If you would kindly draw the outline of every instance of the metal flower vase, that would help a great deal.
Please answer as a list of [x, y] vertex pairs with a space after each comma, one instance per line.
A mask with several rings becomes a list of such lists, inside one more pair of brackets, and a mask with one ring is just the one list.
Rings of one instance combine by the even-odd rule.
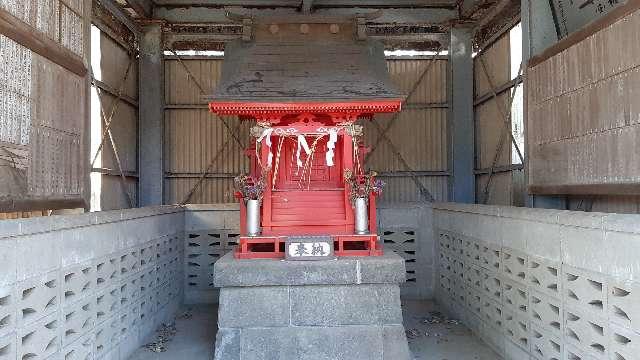
[[369, 232], [368, 215], [368, 208], [367, 199], [363, 198], [355, 198], [355, 210], [354, 208], [355, 215], [355, 234], [366, 234]]
[[247, 200], [246, 209], [246, 222], [247, 234], [252, 237], [260, 235], [261, 230], [260, 227], [261, 220], [260, 209], [260, 200]]

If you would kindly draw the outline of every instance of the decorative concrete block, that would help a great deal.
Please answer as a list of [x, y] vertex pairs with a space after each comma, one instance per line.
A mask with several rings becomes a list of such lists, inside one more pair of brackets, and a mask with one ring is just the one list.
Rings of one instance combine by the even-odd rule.
[[564, 327], [564, 306], [561, 300], [556, 299], [535, 291], [532, 291], [529, 296], [530, 300], [530, 316], [531, 322], [540, 328], [544, 331], [549, 333], [558, 338], [562, 338]]
[[285, 286], [270, 286], [268, 287], [238, 288], [222, 288], [220, 292], [219, 314], [218, 323], [220, 328], [270, 327], [287, 326], [291, 323], [290, 317], [291, 309], [289, 295], [289, 288]]
[[565, 340], [595, 357], [604, 358], [608, 357], [609, 326], [606, 320], [588, 315], [584, 312], [574, 310], [574, 309], [565, 308], [565, 313], [564, 317], [565, 323]]
[[502, 250], [502, 273], [509, 279], [520, 283], [526, 285], [528, 278], [528, 255], [520, 251], [511, 248], [503, 247]]
[[619, 360], [629, 360], [637, 358], [640, 353], [640, 334], [623, 327], [616, 325], [612, 325], [610, 329], [610, 341], [609, 343], [610, 347], [609, 352], [612, 359]]
[[521, 316], [526, 316], [529, 311], [529, 291], [527, 287], [520, 284], [516, 282], [509, 280], [504, 280], [502, 284], [503, 293], [502, 295], [503, 303], [508, 309], [517, 314]]
[[529, 274], [528, 281], [528, 285], [538, 291], [554, 297], [561, 297], [561, 263], [549, 261], [533, 256], [529, 256], [528, 273]]
[[397, 285], [385, 284], [369, 285], [297, 286], [290, 288], [291, 310], [291, 326], [327, 326], [350, 325], [385, 324], [402, 324], [402, 318], [399, 289]]
[[525, 350], [519, 345], [510, 340], [506, 340], [504, 343], [504, 360], [526, 360], [530, 359], [529, 353]]
[[[268, 329], [242, 329], [241, 359], [267, 360], [274, 359], [287, 360], [304, 360], [308, 359], [321, 360], [347, 359], [354, 360], [370, 360], [383, 359], [383, 332], [381, 327], [361, 326], [350, 326], [346, 327], [291, 327]], [[396, 360], [409, 360], [399, 358]]]
[[96, 323], [98, 324], [103, 322], [109, 319], [114, 316], [118, 310], [120, 306], [120, 285], [113, 285], [106, 289], [102, 290], [96, 294], [96, 305], [95, 309], [96, 315]]
[[484, 242], [480, 244], [481, 248], [480, 259], [480, 266], [485, 269], [498, 272], [502, 270], [502, 248], [498, 245]]
[[487, 270], [482, 273], [482, 286], [484, 295], [493, 300], [493, 301], [502, 302], [502, 288], [503, 278], [496, 272]]
[[538, 360], [557, 360], [561, 358], [563, 353], [563, 344], [562, 340], [536, 326], [531, 326], [531, 353], [534, 358]]
[[482, 309], [482, 316], [485, 322], [490, 325], [494, 328], [498, 329], [502, 329], [504, 325], [504, 313], [502, 305], [498, 302], [494, 301], [487, 297], [483, 297], [484, 301]]
[[470, 287], [479, 292], [483, 290], [482, 284], [483, 274], [483, 270], [478, 266], [472, 265], [467, 268], [467, 275], [465, 279], [465, 284]]
[[75, 303], [65, 306], [62, 311], [61, 315], [61, 345], [65, 347], [76, 341], [80, 337], [89, 332], [94, 326], [96, 321], [95, 304], [96, 300], [92, 297], [90, 297]]
[[62, 270], [61, 288], [62, 292], [60, 297], [63, 305], [69, 304], [94, 294], [93, 293], [96, 281], [95, 271], [92, 262], [74, 266]]
[[119, 260], [119, 256], [111, 255], [96, 260], [95, 263], [96, 289], [100, 289], [106, 286], [112, 285], [119, 279], [120, 275]]
[[61, 340], [59, 336], [60, 330], [60, 321], [58, 318], [58, 313], [53, 313], [28, 326], [19, 329], [18, 334], [18, 344], [17, 353], [19, 359], [25, 359], [35, 357], [45, 359], [57, 352], [60, 348], [60, 344]]
[[480, 257], [481, 250], [479, 241], [475, 239], [467, 236], [464, 240], [465, 251], [464, 258], [464, 262], [468, 265], [480, 266], [481, 262]]
[[4, 286], [0, 288], [0, 338], [10, 332], [14, 331], [17, 323], [17, 295], [15, 286]]
[[611, 322], [630, 329], [636, 332], [640, 333], [640, 284], [635, 282], [626, 282], [612, 281], [609, 285], [608, 298], [607, 302], [608, 306], [608, 317]]
[[0, 360], [13, 360], [17, 359], [17, 336], [15, 332], [12, 332], [7, 334], [0, 336]]
[[597, 316], [606, 317], [608, 285], [605, 277], [601, 274], [571, 267], [567, 265], [563, 265], [563, 284], [564, 300], [567, 305], [576, 308], [580, 308]]
[[504, 311], [504, 333], [507, 339], [517, 345], [528, 353], [531, 349], [530, 338], [530, 322], [525, 316], [521, 316], [510, 311]]
[[18, 295], [17, 310], [18, 315], [17, 322], [18, 326], [24, 326], [32, 323], [58, 310], [60, 302], [59, 273], [54, 271], [40, 276], [23, 281], [17, 284], [17, 297]]

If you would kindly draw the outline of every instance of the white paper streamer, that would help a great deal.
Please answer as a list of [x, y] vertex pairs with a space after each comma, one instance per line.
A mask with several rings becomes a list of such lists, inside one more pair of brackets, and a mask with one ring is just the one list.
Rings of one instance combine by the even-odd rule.
[[257, 140], [258, 143], [263, 142], [261, 141], [265, 140], [265, 143], [269, 149], [268, 159], [267, 160], [267, 166], [271, 167], [273, 160], [273, 154], [271, 150], [272, 145], [272, 141], [271, 136], [274, 130], [273, 128], [265, 128], [260, 137]]
[[338, 133], [338, 129], [330, 129], [329, 132], [329, 140], [327, 146], [328, 149], [326, 155], [326, 162], [327, 166], [331, 167], [334, 166], [334, 155], [335, 155], [334, 151], [338, 137], [337, 138]]
[[298, 135], [297, 139], [298, 141], [298, 146], [296, 156], [297, 164], [298, 168], [302, 167], [303, 165], [302, 161], [300, 157], [301, 153], [301, 149], [303, 148], [305, 152], [308, 156], [312, 153], [307, 143], [306, 139], [304, 135]]

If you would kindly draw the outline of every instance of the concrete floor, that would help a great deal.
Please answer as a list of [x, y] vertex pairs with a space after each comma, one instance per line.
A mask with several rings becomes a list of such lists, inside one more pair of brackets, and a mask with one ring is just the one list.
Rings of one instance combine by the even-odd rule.
[[[437, 307], [433, 302], [425, 301], [403, 301], [403, 310], [405, 326], [409, 340], [409, 345], [415, 360], [499, 360], [500, 357], [473, 335], [465, 326], [454, 321], [448, 321], [439, 315]], [[213, 347], [217, 325], [217, 306], [191, 306], [184, 309], [184, 313], [179, 315], [175, 325], [175, 334], [164, 345], [167, 351], [158, 353], [143, 347], [137, 350], [129, 360], [172, 360], [176, 359], [199, 360], [208, 360], [212, 358]]]

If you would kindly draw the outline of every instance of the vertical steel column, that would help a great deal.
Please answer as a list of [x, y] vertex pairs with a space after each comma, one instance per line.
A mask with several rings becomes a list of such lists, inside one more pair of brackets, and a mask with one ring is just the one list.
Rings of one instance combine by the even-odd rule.
[[138, 159], [139, 173], [139, 207], [162, 204], [164, 200], [163, 196], [164, 162], [163, 156], [164, 142], [164, 68], [161, 23], [153, 23], [144, 27], [140, 42], [139, 73], [139, 155]]
[[473, 85], [474, 81], [472, 51], [472, 28], [463, 26], [451, 28], [451, 39], [449, 53], [449, 76], [450, 116], [450, 156], [452, 175], [449, 183], [450, 201], [465, 203], [475, 203], [474, 147], [474, 121], [473, 98]]

